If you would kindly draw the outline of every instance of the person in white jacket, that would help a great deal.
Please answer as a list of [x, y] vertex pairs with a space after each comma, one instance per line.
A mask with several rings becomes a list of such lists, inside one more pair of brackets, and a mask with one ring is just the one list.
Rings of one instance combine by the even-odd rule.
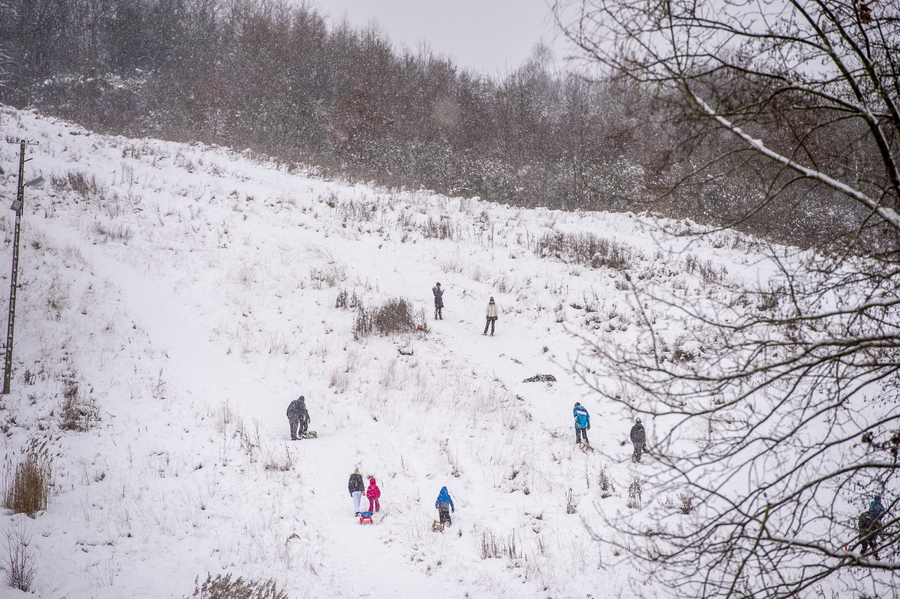
[[487, 335], [489, 326], [491, 336], [494, 336], [494, 331], [495, 323], [498, 318], [498, 308], [492, 296], [490, 299], [486, 311], [486, 323], [483, 335]]

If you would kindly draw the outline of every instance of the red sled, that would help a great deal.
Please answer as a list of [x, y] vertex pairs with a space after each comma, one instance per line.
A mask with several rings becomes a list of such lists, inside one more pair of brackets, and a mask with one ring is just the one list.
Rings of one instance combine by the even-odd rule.
[[373, 512], [367, 511], [365, 512], [360, 512], [359, 524], [364, 525], [373, 524], [372, 516]]

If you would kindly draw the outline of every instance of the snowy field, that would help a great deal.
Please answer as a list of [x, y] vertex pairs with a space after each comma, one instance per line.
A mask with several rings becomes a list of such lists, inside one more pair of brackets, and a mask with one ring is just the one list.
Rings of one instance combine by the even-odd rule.
[[[274, 581], [290, 598], [587, 598], [651, 596], [609, 544], [604, 518], [641, 518], [627, 503], [630, 482], [653, 471], [654, 461], [632, 465], [627, 437], [634, 415], [603, 403], [570, 371], [588, 339], [599, 344], [632, 344], [643, 323], [621, 269], [581, 264], [536, 249], [546, 236], [591, 233], [614, 246], [633, 277], [650, 280], [698, 301], [765, 280], [772, 269], [744, 237], [726, 230], [693, 242], [663, 237], [655, 219], [635, 215], [528, 210], [422, 192], [393, 192], [321, 178], [260, 159], [251, 152], [98, 135], [56, 120], [0, 106], [0, 133], [39, 142], [29, 147], [26, 180], [42, 174], [45, 185], [25, 190], [12, 392], [0, 400], [5, 485], [24, 448], [35, 439], [52, 449], [52, 487], [48, 507], [34, 518], [3, 513], [5, 539], [25, 539], [34, 574], [34, 596], [2, 585], [0, 596], [80, 599], [189, 597], [208, 574]], [[398, 297], [411, 302], [424, 330], [355, 339], [355, 300], [372, 309]], [[357, 524], [346, 484], [355, 467], [380, 482], [382, 508], [372, 527]], [[672, 310], [647, 307], [664, 352], [690, 351], [699, 341]], [[285, 412], [288, 402], [304, 394], [318, 439], [290, 442]], [[0, 192], [7, 206], [15, 195], [19, 145], [0, 145]], [[447, 485], [457, 507], [452, 528], [432, 533], [435, 497]], [[572, 408], [577, 400], [591, 412], [593, 453], [574, 443]], [[2, 207], [4, 281], [8, 283], [15, 212]], [[482, 336], [486, 303], [492, 295], [501, 309], [495, 337]], [[88, 430], [65, 430], [61, 425], [67, 403], [77, 405]], [[444, 320], [434, 320], [431, 289], [438, 280], [445, 290]], [[523, 382], [536, 374], [553, 374], [556, 382]], [[651, 442], [659, 433], [653, 420], [645, 422]]]

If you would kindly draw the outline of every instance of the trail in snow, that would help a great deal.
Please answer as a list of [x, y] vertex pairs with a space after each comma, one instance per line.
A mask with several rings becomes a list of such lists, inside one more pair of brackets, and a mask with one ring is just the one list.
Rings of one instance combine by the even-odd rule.
[[[384, 513], [377, 515], [375, 526], [361, 526], [352, 512], [352, 504], [346, 485], [350, 472], [335, 472], [331, 464], [361, 462], [368, 440], [357, 437], [351, 429], [334, 431], [319, 438], [291, 443], [287, 438], [287, 422], [283, 412], [287, 399], [270, 392], [253, 368], [237, 355], [228, 355], [210, 339], [207, 328], [180, 299], [180, 295], [160, 281], [115, 257], [107, 245], [80, 246], [95, 274], [120, 290], [126, 313], [163, 351], [167, 360], [166, 377], [177, 382], [175, 386], [212, 405], [227, 401], [260, 422], [268, 444], [275, 445], [283, 437], [296, 461], [301, 475], [292, 494], [296, 499], [297, 512], [289, 518], [291, 531], [331, 539], [325, 546], [338, 548], [316, 556], [319, 561], [327, 559], [340, 574], [325, 588], [291, 588], [292, 592], [300, 589], [309, 597], [334, 597], [336, 591], [347, 597], [381, 597], [386, 592], [398, 599], [417, 599], [423, 595], [453, 597], [445, 587], [419, 570], [409, 568], [402, 551], [396, 551], [388, 539], [402, 539], [405, 526], [430, 526], [430, 520], [423, 515], [430, 510], [416, 507], [410, 523], [408, 513], [390, 523], [391, 502], [401, 498], [386, 496]], [[46, 221], [47, 230], [57, 239], [76, 241], [78, 236], [56, 222]], [[304, 539], [286, 537], [286, 546], [302, 544]], [[282, 382], [273, 382], [267, 387], [280, 390]], [[364, 495], [361, 506], [364, 510], [368, 502]], [[394, 576], [398, 571], [404, 571], [404, 578]]]

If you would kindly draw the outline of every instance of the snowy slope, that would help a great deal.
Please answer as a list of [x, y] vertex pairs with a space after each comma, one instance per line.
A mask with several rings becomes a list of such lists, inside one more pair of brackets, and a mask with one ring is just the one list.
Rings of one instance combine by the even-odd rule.
[[[34, 517], [4, 514], [5, 533], [29, 537], [36, 596], [69, 598], [186, 597], [208, 573], [275, 581], [292, 597], [631, 597], [641, 585], [594, 533], [606, 535], [597, 506], [613, 517], [630, 518], [626, 490], [635, 472], [625, 442], [632, 416], [601, 404], [568, 370], [583, 345], [573, 332], [601, 343], [631, 343], [642, 323], [619, 271], [572, 264], [534, 252], [536, 241], [545, 234], [590, 232], [628, 249], [636, 272], [652, 273], [661, 283], [697, 296], [711, 293], [684, 262], [695, 256], [730, 280], [765, 280], [769, 268], [730, 232], [721, 232], [687, 248], [661, 237], [652, 218], [529, 210], [421, 192], [394, 192], [330, 181], [240, 151], [97, 135], [41, 115], [1, 108], [2, 135], [32, 140], [26, 178], [42, 174], [49, 183], [26, 192], [12, 394], [1, 400], [7, 477], [30, 439], [48, 440], [54, 456], [52, 493], [47, 510]], [[390, 298], [407, 298], [424, 316], [428, 330], [354, 340], [354, 310], [335, 306], [341, 290], [374, 308]], [[360, 527], [353, 516], [346, 480], [355, 467], [380, 481], [383, 508], [374, 527]], [[301, 393], [306, 398], [318, 440], [290, 442], [284, 410]], [[67, 393], [95, 409], [99, 419], [85, 432], [60, 429], [60, 412]], [[446, 484], [457, 503], [454, 526], [442, 534], [430, 532], [436, 494]], [[571, 410], [577, 400], [591, 411], [594, 453], [583, 453], [574, 443]], [[18, 145], [0, 146], [0, 189], [6, 199], [15, 194]], [[651, 314], [660, 337], [689, 344], [678, 316], [659, 309]], [[496, 337], [481, 336], [488, 296], [495, 296], [501, 311]], [[439, 280], [445, 290], [444, 321], [433, 320], [430, 289]], [[14, 212], [0, 211], [6, 255], [10, 257]], [[597, 485], [603, 468], [616, 484], [613, 496], [602, 499]], [[522, 382], [538, 373], [555, 375], [556, 383]], [[27, 595], [3, 586], [3, 598]]]

